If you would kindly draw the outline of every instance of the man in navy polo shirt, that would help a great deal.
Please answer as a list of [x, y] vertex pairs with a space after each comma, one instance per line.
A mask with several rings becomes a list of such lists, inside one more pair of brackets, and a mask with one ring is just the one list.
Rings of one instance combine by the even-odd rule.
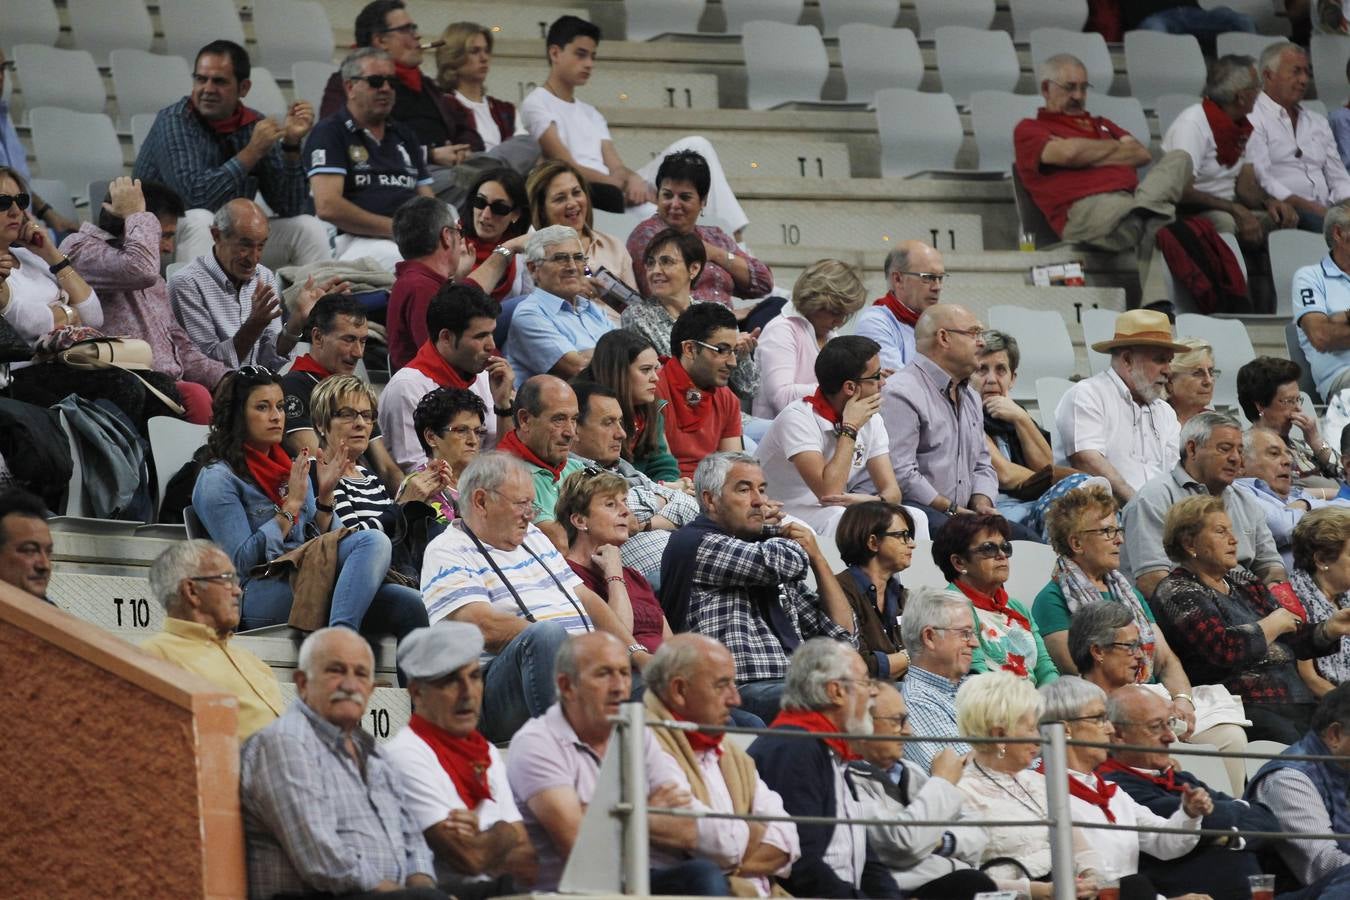
[[349, 55], [340, 69], [347, 98], [346, 106], [316, 124], [304, 147], [317, 216], [339, 229], [335, 247], [338, 260], [371, 256], [390, 269], [401, 259], [392, 237], [392, 216], [401, 204], [417, 194], [432, 196], [431, 183], [420, 142], [410, 130], [390, 118], [394, 103], [395, 63], [385, 51], [363, 47]]

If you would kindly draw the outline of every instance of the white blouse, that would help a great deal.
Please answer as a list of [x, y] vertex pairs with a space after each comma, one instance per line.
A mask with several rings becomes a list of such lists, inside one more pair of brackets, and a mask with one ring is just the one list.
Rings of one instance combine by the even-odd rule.
[[[19, 262], [19, 266], [13, 269], [8, 278], [10, 302], [2, 314], [25, 340], [32, 344], [55, 327], [55, 319], [49, 304], [58, 302], [70, 303], [68, 295], [59, 285], [55, 277], [49, 272], [47, 263], [30, 251], [20, 247], [12, 247], [8, 250]], [[91, 290], [90, 296], [75, 307], [82, 324], [98, 329], [103, 323], [103, 313], [97, 295]]]
[[[1140, 849], [1161, 860], [1172, 860], [1185, 855], [1195, 848], [1199, 841], [1199, 834], [1185, 835], [1093, 828], [1075, 829], [1075, 835], [1081, 833], [1098, 854], [1103, 868], [1098, 870], [1106, 878], [1117, 878], [1137, 873]], [[1115, 818], [1115, 824], [1123, 826], [1139, 825], [1157, 827], [1188, 828], [1198, 831], [1201, 826], [1201, 817], [1189, 817], [1181, 807], [1169, 818], [1164, 819], [1136, 801], [1122, 788], [1118, 788], [1107, 803]], [[1071, 796], [1070, 801], [1073, 822], [1107, 823], [1106, 814], [1097, 806], [1087, 801]], [[1096, 790], [1096, 776], [1070, 771], [1070, 776]]]

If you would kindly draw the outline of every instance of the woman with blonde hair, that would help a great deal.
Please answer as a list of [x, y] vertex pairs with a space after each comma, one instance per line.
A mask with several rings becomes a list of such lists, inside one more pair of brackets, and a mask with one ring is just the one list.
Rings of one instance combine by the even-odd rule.
[[1206, 341], [1196, 337], [1183, 337], [1175, 341], [1191, 349], [1174, 356], [1168, 378], [1168, 402], [1175, 410], [1180, 426], [1197, 413], [1211, 409], [1216, 380], [1220, 372], [1215, 366], [1212, 346]]
[[756, 353], [760, 371], [760, 385], [753, 404], [753, 415], [763, 419], [772, 419], [790, 403], [809, 396], [817, 387], [814, 366], [819, 351], [848, 319], [867, 302], [867, 292], [857, 269], [841, 260], [826, 258], [812, 264], [799, 276], [793, 288], [790, 308], [764, 326]]
[[539, 156], [538, 144], [530, 135], [518, 134], [515, 104], [487, 94], [485, 82], [490, 70], [494, 42], [491, 30], [474, 22], [455, 22], [447, 26], [441, 37], [441, 44], [436, 53], [437, 85], [441, 90], [451, 113], [459, 117], [460, 133], [468, 137], [468, 150], [474, 154], [483, 154], [509, 166], [523, 176], [528, 173]]

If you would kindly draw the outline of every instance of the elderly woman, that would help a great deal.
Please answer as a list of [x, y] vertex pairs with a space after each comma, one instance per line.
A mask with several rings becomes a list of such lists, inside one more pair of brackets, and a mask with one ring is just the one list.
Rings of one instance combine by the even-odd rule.
[[441, 489], [428, 496], [424, 501], [436, 511], [438, 522], [449, 522], [457, 516], [458, 480], [463, 471], [479, 452], [488, 433], [485, 424], [487, 409], [481, 398], [470, 390], [455, 388], [436, 388], [422, 397], [414, 411], [414, 426], [419, 442], [427, 456], [427, 461], [419, 465], [409, 479], [428, 470], [438, 471], [444, 484]]
[[540, 154], [537, 142], [530, 135], [516, 133], [516, 108], [511, 102], [487, 95], [485, 82], [490, 70], [494, 42], [492, 30], [474, 22], [455, 22], [447, 26], [441, 36], [441, 45], [436, 51], [437, 84], [449, 102], [452, 113], [458, 113], [463, 127], [456, 132], [466, 136], [470, 154], [485, 154], [506, 164], [522, 174], [527, 173]]
[[894, 577], [910, 566], [915, 541], [913, 517], [902, 506], [878, 500], [855, 504], [845, 509], [836, 529], [835, 540], [846, 568], [834, 575], [852, 607], [858, 626], [859, 648], [872, 678], [896, 681], [904, 676], [909, 666], [909, 656], [904, 649], [900, 632], [900, 614], [905, 606], [906, 591]]
[[977, 672], [999, 670], [1008, 671], [1039, 686], [1058, 678], [1058, 672], [1044, 644], [1039, 630], [1027, 607], [1020, 601], [1009, 597], [1005, 589], [1013, 547], [1010, 541], [1011, 529], [1006, 519], [998, 515], [966, 514], [951, 517], [934, 537], [931, 550], [934, 561], [953, 587], [970, 599], [979, 642], [970, 669]]
[[1172, 507], [1164, 524], [1164, 550], [1177, 567], [1158, 585], [1151, 603], [1170, 642], [1194, 683], [1221, 683], [1242, 700], [1246, 716], [1253, 724], [1247, 731], [1250, 740], [1267, 739], [1292, 744], [1307, 732], [1316, 699], [1297, 673], [1295, 660], [1314, 658], [1340, 648], [1340, 638], [1350, 633], [1350, 609], [1338, 610], [1328, 619], [1312, 627], [1280, 603], [1255, 575], [1237, 565], [1237, 539], [1220, 497], [1205, 495], [1185, 498]]
[[1187, 351], [1176, 355], [1171, 364], [1168, 379], [1167, 399], [1177, 416], [1180, 426], [1197, 413], [1211, 409], [1216, 379], [1220, 373], [1214, 363], [1213, 350], [1209, 343], [1197, 337], [1177, 338], [1176, 343], [1190, 347]]
[[[1029, 767], [1041, 753], [1038, 724], [1042, 709], [1042, 700], [1030, 682], [1006, 672], [990, 672], [970, 677], [956, 693], [956, 720], [961, 735], [1005, 740], [976, 745], [958, 787], [966, 795], [966, 813], [975, 818], [1012, 821], [1050, 818], [1044, 775]], [[1019, 877], [1028, 879], [1019, 889], [1033, 898], [1052, 898], [1050, 846], [1048, 828], [1037, 826], [997, 826], [984, 829], [990, 838], [981, 858], [986, 872], [1001, 882]], [[1097, 876], [1101, 869], [1098, 852], [1087, 841], [1080, 829], [1073, 829], [1077, 897], [1095, 897]]]
[[[529, 206], [524, 182], [521, 176], [509, 168], [499, 168], [481, 174], [474, 182], [459, 212], [460, 227], [468, 248], [474, 254], [474, 267], [470, 277], [499, 302], [509, 297], [525, 293], [526, 265], [515, 256], [524, 249], [524, 237], [529, 225]], [[497, 265], [484, 265], [490, 261]]]
[[588, 367], [578, 376], [579, 380], [590, 380], [612, 390], [618, 398], [623, 415], [624, 438], [621, 457], [655, 482], [669, 483], [681, 481], [678, 462], [668, 449], [662, 411], [666, 401], [657, 399], [656, 391], [659, 380], [660, 360], [657, 351], [646, 337], [625, 327], [605, 334], [597, 341]]
[[817, 387], [814, 364], [820, 349], [835, 335], [843, 324], [866, 303], [867, 294], [857, 269], [837, 259], [824, 259], [809, 265], [794, 284], [790, 310], [774, 318], [763, 328], [756, 353], [760, 374], [760, 388], [753, 401], [753, 415], [771, 420], [789, 404], [810, 395]]
[[550, 225], [567, 225], [578, 233], [589, 271], [593, 275], [603, 268], [631, 287], [636, 283], [632, 258], [624, 244], [617, 238], [594, 228], [589, 186], [584, 176], [578, 168], [563, 160], [545, 160], [531, 172], [525, 185], [534, 229], [541, 229]]
[[[1303, 412], [1299, 385], [1301, 370], [1298, 364], [1283, 358], [1261, 356], [1243, 365], [1236, 376], [1239, 403], [1246, 418], [1254, 424], [1261, 425], [1279, 434], [1290, 450], [1295, 484], [1304, 488], [1318, 488], [1330, 490], [1332, 496], [1341, 487], [1342, 463], [1339, 453], [1320, 433], [1317, 416]], [[1292, 429], [1297, 424], [1301, 436], [1293, 436]]]
[[[1293, 546], [1294, 564], [1290, 571], [1290, 585], [1306, 611], [1308, 625], [1318, 625], [1331, 619], [1340, 610], [1350, 608], [1350, 511], [1342, 508], [1326, 508], [1307, 513], [1295, 527]], [[1314, 696], [1320, 698], [1335, 687], [1350, 680], [1350, 640], [1342, 638], [1330, 653], [1298, 662], [1299, 671]]]
[[[1071, 815], [1075, 823], [1118, 824], [1121, 829], [1081, 828], [1083, 839], [1096, 850], [1103, 875], [1122, 880], [1122, 895], [1158, 896], [1146, 877], [1138, 874], [1140, 851], [1160, 860], [1173, 860], [1185, 855], [1197, 846], [1203, 817], [1213, 811], [1213, 802], [1205, 789], [1184, 788], [1180, 807], [1170, 818], [1163, 818], [1132, 799], [1128, 793], [1104, 781], [1094, 770], [1108, 758], [1106, 748], [1067, 745]], [[1042, 705], [1040, 724], [1063, 723], [1068, 739], [1096, 743], [1109, 743], [1114, 731], [1107, 714], [1107, 694], [1098, 686], [1075, 676], [1066, 676], [1040, 689]], [[1191, 834], [1139, 832], [1128, 829], [1133, 826], [1185, 829]], [[1124, 881], [1139, 883], [1132, 887]]]

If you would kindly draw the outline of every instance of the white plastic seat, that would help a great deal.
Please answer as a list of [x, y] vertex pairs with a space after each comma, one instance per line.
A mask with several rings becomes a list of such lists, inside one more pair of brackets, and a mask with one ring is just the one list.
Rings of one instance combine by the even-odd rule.
[[141, 148], [157, 117], [158, 113], [138, 113], [130, 118], [130, 127], [132, 138], [133, 154], [138, 156]]
[[1296, 322], [1289, 320], [1285, 326], [1285, 341], [1288, 359], [1297, 364], [1300, 368], [1299, 386], [1303, 395], [1309, 397], [1310, 401], [1320, 403], [1324, 401], [1317, 389], [1317, 385], [1312, 376], [1310, 364], [1299, 340], [1300, 329]]
[[1199, 96], [1184, 94], [1164, 94], [1155, 99], [1155, 112], [1159, 121], [1159, 134], [1164, 137], [1179, 114], [1191, 106], [1202, 101]]
[[1188, 93], [1199, 95], [1204, 87], [1206, 76], [1206, 65], [1198, 41], [1192, 35], [1136, 30], [1125, 33], [1124, 48], [1131, 95], [1138, 99], [1146, 108], [1153, 108], [1157, 97], [1170, 93]]
[[13, 48], [26, 43], [55, 46], [60, 32], [60, 19], [53, 0], [0, 0], [0, 23], [4, 24], [0, 31], [0, 45], [8, 56], [12, 56]]
[[888, 28], [894, 27], [900, 12], [900, 0], [819, 0], [823, 24], [823, 35], [827, 38], [837, 37], [844, 26], [852, 24], [872, 25]]
[[246, 40], [234, 0], [159, 0], [160, 21], [167, 51], [193, 61], [199, 48], [216, 39], [231, 40], [243, 46]]
[[920, 26], [920, 39], [929, 40], [934, 38], [936, 29], [943, 26], [956, 25], [979, 29], [989, 29], [995, 14], [995, 0], [913, 0]]
[[141, 0], [66, 0], [74, 47], [90, 52], [100, 66], [107, 65], [110, 52], [115, 49], [124, 48], [148, 51], [152, 45], [154, 32], [146, 3]]
[[181, 56], [153, 54], [142, 50], [118, 48], [110, 53], [110, 64], [120, 121], [128, 124], [138, 114], [155, 114], [178, 101], [191, 90], [192, 71], [189, 62]]
[[706, 5], [706, 0], [624, 0], [627, 20], [626, 39], [632, 41], [647, 41], [665, 33], [695, 34]]
[[994, 305], [988, 311], [988, 327], [1004, 332], [1016, 338], [1020, 346], [1021, 356], [1017, 380], [1012, 389], [1013, 399], [1030, 400], [1036, 397], [1036, 379], [1047, 376], [1067, 378], [1073, 375], [1075, 370], [1074, 350], [1063, 316], [1056, 310], [1036, 310], [1010, 305]]
[[1112, 339], [1114, 332], [1115, 321], [1119, 313], [1114, 310], [1098, 308], [1082, 309], [1081, 320], [1090, 373], [1095, 376], [1110, 367], [1110, 354], [1091, 350], [1092, 344]]
[[1217, 379], [1213, 398], [1215, 405], [1234, 407], [1238, 405], [1236, 383], [1237, 371], [1245, 364], [1255, 358], [1256, 354], [1245, 326], [1241, 320], [1220, 318], [1184, 312], [1176, 317], [1176, 333], [1178, 337], [1196, 337], [1204, 339], [1214, 348], [1215, 366], [1222, 371]]
[[1250, 56], [1259, 61], [1262, 51], [1271, 44], [1280, 42], [1286, 39], [1278, 35], [1262, 34], [1255, 34], [1243, 32], [1226, 32], [1219, 35], [1216, 39], [1216, 51], [1218, 56], [1233, 55], [1243, 55]]
[[840, 27], [838, 32], [839, 52], [849, 101], [872, 103], [876, 92], [888, 88], [919, 89], [924, 73], [924, 61], [915, 35], [911, 29], [886, 27], [851, 22]]
[[[1264, 740], [1248, 741], [1247, 751], [1254, 753], [1265, 753], [1277, 755], [1282, 753], [1289, 745], [1275, 741]], [[1247, 778], [1250, 780], [1269, 760], [1265, 759], [1249, 759], [1245, 760]]]
[[1091, 114], [1108, 118], [1136, 138], [1147, 148], [1151, 140], [1151, 130], [1142, 104], [1134, 97], [1112, 97], [1094, 93], [1088, 97], [1086, 107]]
[[741, 40], [745, 63], [747, 84], [747, 106], [753, 110], [765, 110], [793, 102], [818, 102], [829, 70], [829, 62], [821, 35], [814, 26], [784, 24], [774, 21], [756, 20], [744, 23]]
[[1276, 315], [1292, 316], [1295, 308], [1292, 296], [1292, 281], [1295, 273], [1300, 267], [1316, 264], [1328, 254], [1327, 243], [1322, 235], [1297, 229], [1282, 229], [1269, 233], [1268, 246], [1273, 280], [1277, 298]]
[[1014, 161], [1013, 130], [1022, 119], [1035, 117], [1044, 100], [1038, 95], [1022, 95], [999, 91], [976, 91], [970, 96], [971, 124], [978, 151], [980, 169], [1010, 172]]
[[29, 121], [32, 131], [32, 143], [42, 177], [58, 179], [68, 185], [78, 185], [82, 189], [92, 181], [122, 175], [123, 155], [111, 118], [101, 113], [83, 113], [55, 107], [40, 107], [30, 111]]
[[880, 90], [875, 94], [876, 112], [881, 149], [881, 172], [883, 177], [910, 177], [925, 171], [953, 169], [963, 138], [963, 130], [955, 104], [949, 94], [923, 92], [899, 88]]
[[1350, 42], [1340, 35], [1314, 32], [1310, 45], [1310, 55], [1317, 96], [1329, 105], [1339, 106], [1345, 103], [1350, 89], [1345, 74], [1347, 61], [1350, 57]]
[[[266, 116], [285, 117], [290, 105], [286, 100], [272, 73], [264, 67], [253, 66], [250, 77], [252, 86], [245, 100], [246, 105], [257, 110]], [[317, 105], [315, 109], [317, 115]]]
[[[1030, 52], [1034, 71], [1046, 59], [1062, 53], [1068, 53], [1079, 59], [1086, 69], [1095, 94], [1106, 95], [1110, 90], [1116, 73], [1110, 52], [1102, 35], [1096, 32], [1072, 31], [1056, 27], [1036, 28], [1030, 35]], [[1037, 80], [1037, 90], [1039, 90], [1039, 74]]]
[[1058, 555], [1049, 545], [1027, 540], [1012, 541], [1014, 549], [1007, 582], [1004, 586], [1010, 598], [1016, 598], [1029, 607], [1039, 593], [1051, 579]]
[[1067, 378], [1059, 376], [1045, 376], [1035, 380], [1034, 387], [1041, 427], [1052, 435], [1052, 445], [1056, 459], [1060, 459], [1063, 455], [1058, 445], [1058, 434], [1055, 425], [1055, 412], [1064, 395], [1073, 387], [1073, 382]]
[[1020, 43], [1028, 42], [1033, 31], [1042, 27], [1057, 27], [1073, 32], [1081, 32], [1088, 16], [1088, 0], [1008, 0], [1014, 28], [1013, 34], [1014, 40]]
[[1328, 110], [1324, 101], [1319, 99], [1305, 99], [1300, 102], [1300, 106], [1304, 109], [1318, 114], [1325, 118], [1328, 114]]
[[54, 106], [79, 112], [100, 113], [105, 109], [107, 98], [102, 79], [92, 56], [84, 50], [68, 50], [36, 44], [21, 44], [14, 48], [13, 57], [26, 108], [31, 109], [44, 106]]
[[40, 178], [31, 178], [29, 184], [30, 190], [41, 197], [59, 213], [69, 219], [78, 222], [80, 217], [71, 192], [64, 182], [56, 179]]
[[1015, 91], [1020, 75], [1020, 66], [1011, 37], [1004, 31], [976, 29], [964, 26], [944, 26], [935, 30], [936, 58], [943, 89], [960, 106], [968, 106], [971, 93], [980, 90]]
[[723, 0], [722, 5], [726, 20], [726, 34], [742, 34], [746, 24], [752, 21], [770, 21], [788, 25], [795, 25], [800, 20], [805, 0]]
[[257, 57], [253, 62], [273, 72], [288, 73], [294, 63], [302, 60], [331, 61], [334, 53], [334, 41], [330, 20], [321, 3], [310, 0], [256, 0], [253, 7], [253, 22], [257, 45]]
[[1236, 796], [1242, 793], [1241, 786], [1233, 786], [1222, 758], [1187, 754], [1187, 750], [1216, 751], [1217, 747], [1209, 744], [1185, 743], [1179, 741], [1170, 746], [1170, 750], [1178, 757], [1182, 769], [1193, 775], [1207, 786], [1224, 793]]
[[209, 426], [195, 424], [164, 416], [155, 416], [148, 420], [148, 430], [157, 483], [156, 505], [162, 500], [168, 482], [205, 442], [209, 431]]
[[296, 100], [304, 100], [310, 102], [316, 112], [319, 110], [327, 81], [338, 68], [336, 64], [313, 61], [301, 61], [293, 64], [291, 68], [292, 92]]

